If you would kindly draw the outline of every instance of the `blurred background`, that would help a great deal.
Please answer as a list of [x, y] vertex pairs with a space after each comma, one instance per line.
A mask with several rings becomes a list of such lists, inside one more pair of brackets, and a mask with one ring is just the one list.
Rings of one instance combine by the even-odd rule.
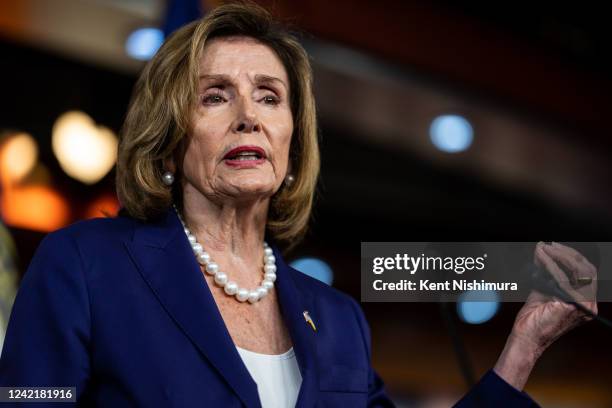
[[[275, 0], [258, 2], [295, 28], [312, 58], [321, 134], [322, 176], [311, 230], [303, 244], [288, 255], [294, 266], [360, 299], [360, 241], [612, 241], [612, 141], [609, 122], [612, 118], [612, 34], [603, 3], [526, 2], [422, 1]], [[137, 75], [168, 33], [222, 2], [190, 0], [1, 0], [0, 7], [0, 205], [0, 343], [18, 283], [44, 234], [81, 219], [114, 215], [118, 209], [113, 183], [117, 138]], [[467, 388], [448, 329], [465, 343], [464, 357], [478, 377], [494, 364], [521, 304], [440, 305], [431, 303], [362, 303], [372, 329], [374, 365], [400, 407], [449, 407]], [[545, 407], [612, 407], [610, 331], [592, 322], [562, 338], [544, 354], [525, 389]], [[611, 304], [600, 304], [600, 314], [612, 317]]]

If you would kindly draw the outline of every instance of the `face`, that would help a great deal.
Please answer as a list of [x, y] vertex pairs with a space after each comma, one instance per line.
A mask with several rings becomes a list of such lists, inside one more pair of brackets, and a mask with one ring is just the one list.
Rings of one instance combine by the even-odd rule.
[[190, 132], [186, 138], [182, 170], [185, 193], [199, 192], [213, 201], [235, 200], [242, 201], [270, 197], [279, 189], [287, 173], [289, 150], [293, 128], [293, 121], [289, 100], [289, 85], [288, 76], [281, 61], [271, 48], [248, 37], [215, 38], [207, 43], [200, 60], [199, 75], [198, 102], [192, 114]]

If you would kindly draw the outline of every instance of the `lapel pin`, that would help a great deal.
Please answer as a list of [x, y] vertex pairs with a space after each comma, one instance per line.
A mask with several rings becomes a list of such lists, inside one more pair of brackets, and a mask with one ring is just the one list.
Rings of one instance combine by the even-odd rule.
[[304, 318], [307, 323], [309, 324], [316, 333], [317, 329], [307, 310], [306, 309], [303, 313]]

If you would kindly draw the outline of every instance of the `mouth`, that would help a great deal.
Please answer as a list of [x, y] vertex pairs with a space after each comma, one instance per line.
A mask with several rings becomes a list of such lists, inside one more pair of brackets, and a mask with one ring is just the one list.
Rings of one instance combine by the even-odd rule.
[[266, 159], [266, 155], [264, 150], [257, 146], [253, 146], [244, 145], [235, 148], [229, 151], [223, 158], [225, 163], [232, 166], [249, 167], [263, 163]]

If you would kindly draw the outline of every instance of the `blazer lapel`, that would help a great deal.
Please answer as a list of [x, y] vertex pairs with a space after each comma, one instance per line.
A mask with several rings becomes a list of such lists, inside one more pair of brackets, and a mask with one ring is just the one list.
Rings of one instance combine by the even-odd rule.
[[183, 227], [174, 211], [169, 211], [159, 222], [151, 224], [138, 224], [132, 241], [126, 241], [125, 244], [142, 276], [167, 312], [201, 352], [219, 372], [233, 390], [247, 407], [261, 407], [256, 385], [241, 359], [225, 325], [212, 295], [207, 285], [183, 231]]
[[298, 279], [296, 275], [300, 273], [287, 265], [276, 247], [272, 246], [276, 258], [277, 270], [276, 290], [284, 320], [289, 329], [302, 378], [302, 383], [296, 404], [298, 408], [313, 407], [318, 399], [319, 386], [318, 377], [317, 352], [316, 341], [317, 333], [304, 317], [304, 312], [307, 311], [316, 325], [317, 317], [314, 301], [310, 292], [297, 286]]

